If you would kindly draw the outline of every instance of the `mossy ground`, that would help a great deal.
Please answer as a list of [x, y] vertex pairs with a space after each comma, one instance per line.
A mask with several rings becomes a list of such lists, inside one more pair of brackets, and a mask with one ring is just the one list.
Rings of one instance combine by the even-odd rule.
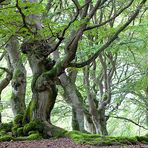
[[148, 144], [148, 135], [144, 136], [128, 137], [117, 137], [101, 136], [96, 134], [92, 134], [82, 133], [78, 131], [70, 131], [72, 132], [67, 132], [66, 135], [67, 136], [74, 140], [75, 143], [84, 144], [95, 145], [99, 146], [106, 145], [121, 145], [125, 144], [129, 145], [132, 144], [136, 144], [140, 142], [146, 144]]
[[[82, 133], [78, 131], [74, 131], [68, 132], [64, 130], [53, 126], [51, 132], [53, 132], [54, 139], [55, 138], [64, 137], [68, 137], [72, 139], [73, 139], [74, 142], [80, 144], [85, 144], [101, 146], [104, 145], [111, 145], [136, 144], [140, 142], [146, 144], [148, 144], [148, 135], [143, 136], [129, 137], [116, 137], [102, 136], [95, 134]], [[18, 141], [27, 140], [39, 140], [45, 138], [51, 138], [44, 135], [44, 124], [38, 121], [31, 121], [30, 123], [23, 125], [19, 123], [21, 123], [20, 120], [16, 120], [12, 123], [2, 124], [0, 126], [0, 142], [3, 141], [11, 141], [11, 140], [15, 141], [20, 140]]]
[[24, 125], [22, 121], [23, 120], [23, 116], [21, 115], [17, 115], [12, 124], [12, 122], [10, 123], [6, 123], [0, 124], [0, 141], [7, 141], [14, 140], [12, 141], [23, 140], [35, 140], [42, 139], [43, 127], [42, 123], [38, 121], [32, 121]]

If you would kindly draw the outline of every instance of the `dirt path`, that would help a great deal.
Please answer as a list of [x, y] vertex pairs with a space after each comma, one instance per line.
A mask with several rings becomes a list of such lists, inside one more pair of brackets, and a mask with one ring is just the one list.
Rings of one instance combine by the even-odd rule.
[[32, 141], [22, 141], [12, 142], [14, 141], [10, 142], [0, 142], [0, 148], [148, 148], [148, 145], [143, 145], [139, 144], [139, 145], [121, 146], [110, 146], [102, 147], [98, 146], [98, 147], [86, 145], [74, 144], [74, 142], [71, 142], [73, 141], [67, 138], [59, 138], [61, 139], [52, 140], [48, 140]]

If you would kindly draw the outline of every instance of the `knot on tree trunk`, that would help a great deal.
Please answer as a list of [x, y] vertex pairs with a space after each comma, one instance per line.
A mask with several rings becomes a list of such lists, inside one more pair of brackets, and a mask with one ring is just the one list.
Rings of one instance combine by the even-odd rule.
[[46, 40], [35, 40], [33, 41], [24, 41], [21, 46], [21, 49], [24, 54], [28, 54], [30, 52], [34, 52], [32, 53], [38, 54], [42, 56], [46, 57], [50, 54], [52, 50], [52, 46], [50, 46], [50, 42], [49, 44]]

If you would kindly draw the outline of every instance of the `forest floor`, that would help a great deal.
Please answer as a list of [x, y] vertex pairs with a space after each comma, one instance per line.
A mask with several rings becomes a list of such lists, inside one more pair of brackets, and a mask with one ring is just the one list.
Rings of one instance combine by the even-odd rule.
[[92, 146], [88, 145], [76, 144], [70, 139], [66, 138], [62, 138], [58, 139], [54, 139], [56, 140], [50, 139], [42, 140], [36, 141], [38, 140], [30, 141], [17, 141], [13, 142], [15, 141], [5, 142], [0, 142], [0, 148], [148, 148], [148, 145], [139, 144], [137, 145], [121, 146]]

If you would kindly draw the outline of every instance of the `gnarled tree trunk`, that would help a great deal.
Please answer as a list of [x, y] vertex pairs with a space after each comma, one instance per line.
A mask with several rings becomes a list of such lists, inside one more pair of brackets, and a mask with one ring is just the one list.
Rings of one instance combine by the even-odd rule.
[[[29, 116], [30, 114], [29, 120], [33, 120], [36, 119], [42, 121], [50, 121], [50, 116], [51, 110], [52, 110], [55, 103], [56, 98], [57, 94], [57, 91], [54, 79], [47, 77], [46, 77], [45, 73], [52, 68], [53, 61], [49, 60], [45, 54], [44, 56], [44, 49], [39, 46], [39, 47], [36, 46], [35, 43], [33, 45], [37, 47], [36, 49], [33, 49], [33, 46], [30, 46], [30, 47], [26, 45], [29, 50], [26, 52], [31, 69], [32, 69], [33, 77], [31, 89], [32, 89], [32, 98], [29, 108], [30, 106], [30, 111]], [[32, 45], [31, 44], [27, 44], [30, 45]]]
[[[53, 125], [52, 124], [50, 120], [51, 114], [51, 112], [54, 106], [56, 100], [57, 94], [56, 83], [56, 76], [51, 72], [55, 63], [54, 61], [47, 57], [49, 56], [47, 52], [49, 48], [47, 48], [41, 45], [41, 42], [37, 41], [32, 42], [34, 43], [24, 43], [22, 46], [22, 51], [27, 55], [30, 66], [32, 70], [33, 76], [31, 87], [32, 91], [32, 98], [24, 116], [23, 123], [28, 123], [32, 121], [39, 121], [44, 124], [43, 125], [44, 130], [43, 131], [44, 135], [49, 137], [54, 136], [55, 136], [58, 132], [65, 131]], [[49, 73], [49, 70], [52, 74], [51, 75], [47, 73]]]

